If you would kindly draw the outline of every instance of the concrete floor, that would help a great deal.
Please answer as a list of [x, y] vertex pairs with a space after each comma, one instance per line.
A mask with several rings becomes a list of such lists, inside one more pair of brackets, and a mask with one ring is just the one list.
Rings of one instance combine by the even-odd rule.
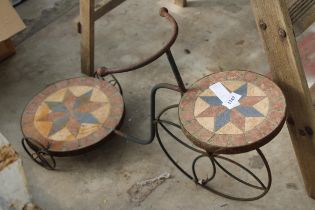
[[[91, 152], [75, 157], [57, 158], [59, 171], [48, 171], [38, 166], [26, 155], [20, 144], [21, 134], [19, 122], [24, 107], [33, 95], [52, 82], [80, 75], [79, 36], [76, 32], [74, 21], [78, 14], [78, 0], [29, 0], [16, 8], [29, 27], [28, 31], [14, 38], [18, 46], [16, 55], [0, 64], [0, 130], [9, 140], [22, 157], [29, 182], [29, 186], [35, 203], [48, 210], [76, 209], [74, 210], [99, 209], [207, 209], [211, 210], [218, 209], [226, 210], [231, 209], [296, 209], [306, 210], [315, 209], [315, 201], [309, 198], [305, 192], [303, 182], [289, 136], [286, 128], [270, 143], [262, 148], [268, 159], [272, 170], [273, 182], [270, 192], [262, 199], [252, 202], [241, 202], [233, 201], [217, 196], [198, 187], [173, 167], [164, 154], [156, 141], [147, 146], [136, 145], [115, 137]], [[173, 48], [174, 55], [184, 79], [189, 84], [201, 77], [212, 72], [234, 69], [247, 69], [262, 73], [268, 73], [268, 66], [256, 28], [248, 0], [227, 0], [191, 1], [186, 9], [173, 5], [171, 0], [133, 0], [125, 3], [98, 21], [96, 25], [96, 65], [117, 66], [125, 65], [142, 59], [157, 49], [167, 40], [171, 28], [158, 16], [158, 11], [161, 6], [166, 6], [178, 21], [180, 29], [178, 40]], [[125, 101], [127, 109], [123, 130], [141, 137], [148, 135], [148, 101], [149, 89], [155, 84], [161, 82], [174, 82], [165, 57], [136, 72], [118, 75], [125, 91]], [[141, 202], [132, 202], [128, 191], [135, 182], [158, 176], [164, 172], [170, 173], [171, 177], [158, 187]], [[240, 161], [260, 175], [264, 176], [264, 170], [256, 154], [252, 152], [237, 157]], [[168, 148], [186, 168], [190, 168], [189, 162], [195, 155], [188, 153], [176, 144], [168, 143]], [[214, 185], [227, 190], [231, 187], [233, 192], [240, 194], [249, 192], [225, 177], [222, 173]], [[178, 95], [164, 91], [159, 94], [159, 108], [178, 102]], [[175, 117], [175, 112], [167, 117]], [[309, 33], [315, 31], [313, 26]]]

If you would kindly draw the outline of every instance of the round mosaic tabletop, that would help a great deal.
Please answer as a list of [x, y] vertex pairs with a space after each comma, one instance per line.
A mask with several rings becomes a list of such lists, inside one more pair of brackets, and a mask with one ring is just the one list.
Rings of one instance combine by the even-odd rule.
[[[227, 71], [209, 75], [199, 80], [192, 85], [183, 96], [180, 102], [179, 109], [179, 117], [182, 129], [184, 133], [195, 145], [204, 149], [210, 153], [222, 153], [229, 154], [247, 152], [262, 146], [274, 138], [280, 131], [285, 121], [286, 107], [285, 99], [279, 87], [269, 79], [259, 74], [247, 71]], [[227, 106], [226, 98], [232, 99], [228, 97], [222, 99], [222, 93], [228, 93], [227, 96], [239, 96], [238, 100], [234, 101], [234, 106]], [[226, 90], [222, 92], [213, 89], [214, 84], [219, 85]]]
[[122, 118], [124, 109], [123, 99], [118, 90], [110, 84], [108, 82], [89, 77], [84, 77], [80, 78], [75, 78], [61, 81], [51, 85], [35, 96], [26, 107], [23, 113], [21, 123], [22, 131], [24, 136], [32, 139], [40, 143], [51, 152], [58, 154], [79, 151], [95, 144], [99, 142], [111, 133], [119, 124]]

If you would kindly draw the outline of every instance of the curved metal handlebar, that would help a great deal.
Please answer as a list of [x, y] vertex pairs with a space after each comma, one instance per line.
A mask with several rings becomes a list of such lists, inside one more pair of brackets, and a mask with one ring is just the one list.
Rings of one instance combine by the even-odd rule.
[[170, 48], [174, 43], [177, 37], [178, 33], [178, 26], [176, 20], [169, 14], [167, 9], [163, 6], [160, 10], [160, 16], [165, 18], [172, 24], [173, 28], [173, 34], [170, 40], [165, 44], [163, 48], [158, 51], [157, 53], [152, 56], [147, 58], [144, 60], [132, 65], [126, 67], [120, 68], [113, 68], [101, 67], [96, 70], [96, 74], [99, 76], [104, 76], [115, 73], [121, 73], [130, 71], [143, 67], [148, 64], [154, 61], [160, 57], [169, 50], [170, 50]]

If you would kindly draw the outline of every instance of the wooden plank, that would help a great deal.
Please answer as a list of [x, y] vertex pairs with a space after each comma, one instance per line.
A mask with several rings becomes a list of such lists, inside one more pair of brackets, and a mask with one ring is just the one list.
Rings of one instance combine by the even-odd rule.
[[183, 7], [187, 6], [187, 0], [175, 0], [175, 4], [179, 6]]
[[[112, 0], [105, 4], [96, 8], [95, 7], [94, 16], [94, 21], [95, 21], [118, 6], [126, 0]], [[81, 33], [80, 26], [81, 28], [80, 21], [80, 16], [77, 16], [74, 20], [74, 22], [77, 28], [78, 33]]]
[[81, 69], [82, 73], [92, 76], [94, 72], [94, 0], [80, 0], [80, 12], [81, 34]]
[[101, 8], [96, 9], [94, 16], [94, 21], [95, 21], [110, 11], [118, 6], [125, 1], [127, 0], [112, 0], [108, 2], [100, 7]]
[[[288, 8], [289, 8], [295, 3], [298, 1], [302, 1], [300, 0], [285, 0], [287, 7]], [[305, 0], [301, 0], [303, 1]]]
[[[288, 11], [289, 9], [289, 14], [292, 22], [295, 34], [297, 36], [304, 32], [315, 20], [315, 0], [286, 0]], [[297, 17], [299, 18], [293, 18], [295, 17], [293, 16]]]
[[298, 33], [302, 33], [310, 26], [315, 22], [315, 5], [314, 5], [303, 15], [301, 19], [300, 19], [295, 23], [294, 24], [294, 28], [297, 34]]
[[310, 93], [307, 85], [296, 42], [293, 32], [288, 10], [284, 0], [251, 0], [252, 7], [256, 20], [257, 25], [263, 40], [265, 49], [273, 75], [274, 81], [278, 84], [285, 94], [288, 107], [288, 126], [291, 138], [299, 164], [304, 181], [306, 189], [310, 197], [315, 198], [315, 169], [314, 165], [315, 161], [315, 116], [313, 110]]
[[305, 31], [315, 20], [315, 0], [286, 0], [289, 12], [290, 17], [292, 22], [295, 34], [297, 36]]

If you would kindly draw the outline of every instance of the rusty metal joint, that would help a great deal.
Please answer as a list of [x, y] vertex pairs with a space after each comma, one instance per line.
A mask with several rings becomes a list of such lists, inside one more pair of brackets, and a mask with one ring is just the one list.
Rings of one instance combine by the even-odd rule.
[[109, 75], [108, 68], [107, 68], [103, 66], [104, 67], [100, 67], [96, 69], [95, 75], [99, 77], [104, 77], [108, 75]]

